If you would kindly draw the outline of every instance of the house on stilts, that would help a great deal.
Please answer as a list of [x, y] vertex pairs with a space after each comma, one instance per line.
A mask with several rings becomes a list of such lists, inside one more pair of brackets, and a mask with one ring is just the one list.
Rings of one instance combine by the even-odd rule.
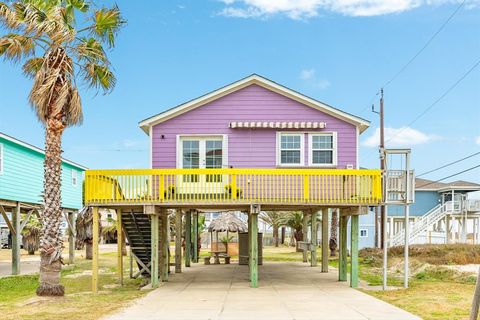
[[[0, 245], [5, 245], [5, 241], [12, 249], [12, 275], [20, 274], [20, 263], [21, 233], [32, 214], [40, 217], [43, 203], [44, 159], [45, 154], [44, 150], [8, 135], [0, 132]], [[84, 173], [87, 168], [74, 162], [62, 158], [61, 192], [62, 206], [65, 224], [64, 229], [68, 226], [73, 230], [75, 215], [83, 206], [82, 202]], [[70, 250], [69, 261], [72, 264], [74, 257], [74, 233], [69, 233], [69, 240]]]
[[[150, 138], [151, 168], [130, 170], [87, 170], [85, 176], [85, 202], [98, 217], [99, 208], [117, 209], [119, 233], [125, 232], [141, 274], [150, 278], [153, 288], [161, 281], [167, 281], [169, 273], [168, 245], [168, 214], [176, 214], [175, 235], [182, 235], [182, 216], [185, 222], [185, 252], [183, 253], [181, 236], [175, 239], [175, 272], [181, 272], [184, 260], [186, 266], [198, 259], [196, 240], [198, 236], [195, 226], [200, 210], [238, 210], [248, 216], [249, 248], [249, 271], [251, 286], [258, 287], [258, 215], [261, 210], [301, 210], [315, 221], [321, 216], [321, 228], [328, 229], [328, 216], [332, 210], [338, 210], [340, 218], [339, 229], [340, 248], [339, 281], [347, 281], [347, 233], [351, 234], [350, 274], [352, 287], [358, 286], [358, 253], [359, 215], [366, 214], [368, 206], [378, 206], [382, 201], [382, 174], [380, 170], [359, 170], [359, 135], [369, 127], [368, 121], [313, 99], [258, 75], [252, 75], [144, 120], [138, 125]], [[321, 270], [328, 273], [328, 232], [323, 232], [323, 244]], [[95, 247], [93, 263], [93, 290], [98, 291], [98, 247]], [[311, 225], [311, 243], [316, 243], [317, 223]], [[316, 258], [317, 245], [306, 246]], [[123, 268], [119, 251], [119, 271]], [[312, 259], [312, 265], [316, 265], [316, 259]]]

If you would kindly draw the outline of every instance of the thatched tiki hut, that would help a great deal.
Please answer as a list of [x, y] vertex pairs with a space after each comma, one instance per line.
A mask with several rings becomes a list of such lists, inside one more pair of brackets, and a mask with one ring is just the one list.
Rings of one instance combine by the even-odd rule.
[[[221, 251], [219, 246], [218, 232], [226, 232], [226, 239], [224, 252], [228, 252], [228, 241], [230, 232], [247, 232], [248, 229], [244, 221], [240, 219], [234, 214], [230, 212], [224, 212], [217, 218], [212, 221], [209, 226], [208, 229], [211, 235], [211, 244], [212, 242], [211, 251], [216, 252]], [[215, 233], [216, 248], [213, 247], [213, 234]]]

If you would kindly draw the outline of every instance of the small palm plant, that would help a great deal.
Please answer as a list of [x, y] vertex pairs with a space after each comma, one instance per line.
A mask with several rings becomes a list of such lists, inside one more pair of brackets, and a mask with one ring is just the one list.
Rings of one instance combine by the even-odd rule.
[[39, 248], [40, 235], [41, 229], [41, 224], [38, 218], [32, 215], [26, 223], [21, 233], [22, 235], [22, 241], [23, 247], [27, 250], [29, 255], [34, 255]]
[[0, 37], [0, 56], [14, 62], [23, 62], [23, 72], [34, 80], [29, 97], [30, 103], [38, 118], [45, 127], [44, 196], [44, 205], [40, 249], [41, 260], [40, 269], [40, 283], [37, 291], [37, 295], [64, 295], [64, 288], [60, 283], [62, 241], [59, 229], [62, 215], [61, 209], [61, 138], [66, 127], [80, 124], [82, 120], [82, 105], [77, 85], [77, 80], [85, 82], [89, 86], [106, 93], [112, 90], [116, 82], [104, 46], [111, 48], [114, 46], [116, 34], [125, 22], [120, 13], [118, 7], [108, 8], [91, 8], [88, 1], [80, 0], [20, 0], [7, 3], [0, 2], [0, 23], [10, 32]]
[[272, 211], [268, 211], [266, 212], [262, 212], [260, 216], [259, 216], [262, 221], [268, 225], [273, 229], [273, 238], [274, 246], [277, 247], [279, 246], [279, 229], [282, 225], [282, 221], [281, 214], [278, 212]]
[[281, 218], [281, 225], [283, 225], [291, 228], [295, 242], [296, 251], [298, 252], [300, 251], [299, 246], [299, 241], [303, 241], [304, 237], [303, 232], [303, 213], [299, 211], [292, 211], [290, 212], [280, 212]]

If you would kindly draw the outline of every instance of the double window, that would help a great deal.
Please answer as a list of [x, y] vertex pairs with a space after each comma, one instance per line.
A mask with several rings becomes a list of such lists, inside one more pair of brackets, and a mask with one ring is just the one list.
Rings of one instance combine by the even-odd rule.
[[[309, 132], [291, 133], [290, 132], [286, 133], [279, 132], [277, 135], [277, 166], [304, 166], [306, 157], [308, 160], [308, 166], [321, 167], [332, 167], [337, 165], [336, 138], [336, 133], [332, 132], [326, 133]], [[305, 152], [305, 136], [308, 136], [308, 156]]]

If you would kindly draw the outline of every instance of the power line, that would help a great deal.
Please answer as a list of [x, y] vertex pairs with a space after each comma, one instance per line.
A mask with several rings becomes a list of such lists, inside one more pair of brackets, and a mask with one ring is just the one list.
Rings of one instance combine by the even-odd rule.
[[412, 62], [424, 51], [437, 36], [445, 27], [450, 21], [458, 12], [463, 6], [467, 0], [463, 0], [452, 13], [447, 19], [440, 27], [429, 39], [424, 45], [396, 74], [382, 86], [382, 89], [386, 87], [396, 79], [403, 71], [407, 69]]
[[430, 185], [434, 183], [440, 182], [442, 181], [450, 178], [461, 174], [475, 169], [480, 167], [480, 165], [479, 165], [469, 168], [457, 173], [451, 175], [435, 181], [430, 182], [426, 184], [419, 186], [416, 187], [418, 188], [422, 188], [426, 186]]
[[[382, 87], [383, 88], [387, 87], [391, 83], [402, 73], [406, 70], [415, 59], [424, 51], [437, 36], [445, 27], [450, 21], [459, 11], [463, 6], [467, 0], [463, 0], [450, 15], [439, 28], [410, 60], [396, 73], [395, 73], [393, 77], [385, 83]], [[370, 108], [376, 96], [379, 96], [380, 90], [372, 97], [372, 102], [363, 109], [359, 114], [363, 114], [367, 108]]]
[[454, 161], [442, 166], [437, 168], [423, 173], [419, 175], [416, 176], [418, 177], [423, 176], [428, 174], [439, 170], [450, 166], [454, 164], [458, 163], [465, 160], [480, 154], [480, 152], [476, 152], [476, 153], [470, 155], [458, 160]]
[[392, 140], [392, 139], [404, 131], [417, 121], [423, 116], [439, 102], [446, 96], [462, 82], [480, 63], [480, 59], [465, 73], [439, 97], [425, 109], [414, 119], [406, 126], [404, 127], [396, 133], [385, 142], [388, 142]]

